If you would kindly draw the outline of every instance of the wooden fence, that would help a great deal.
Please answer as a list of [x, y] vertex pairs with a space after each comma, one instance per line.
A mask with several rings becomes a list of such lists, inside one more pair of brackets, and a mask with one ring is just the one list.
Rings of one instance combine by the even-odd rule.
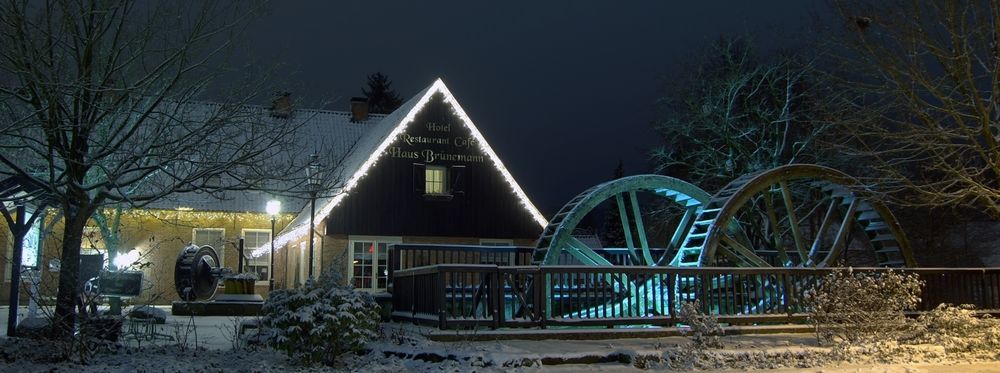
[[[511, 266], [443, 264], [394, 271], [393, 318], [436, 325], [441, 329], [476, 327], [610, 326], [621, 325], [676, 325], [679, 321], [677, 313], [681, 302], [699, 300], [704, 311], [718, 315], [721, 322], [739, 324], [769, 322], [784, 323], [805, 321], [804, 293], [836, 268], [692, 268], [619, 266], [603, 267], [581, 266]], [[918, 275], [924, 283], [920, 303], [915, 311], [928, 311], [942, 303], [970, 304], [981, 310], [1000, 310], [1000, 268], [948, 269], [897, 269]], [[885, 268], [855, 268], [854, 272], [885, 272]]]
[[[396, 271], [426, 266], [442, 264], [481, 264], [503, 266], [526, 266], [531, 265], [534, 248], [526, 247], [503, 246], [457, 245], [423, 244], [394, 244], [389, 247], [388, 269], [388, 281], [391, 285]], [[634, 260], [626, 248], [602, 248], [594, 251], [615, 265], [632, 265]], [[568, 253], [562, 253], [558, 261], [558, 265], [581, 265], [579, 261]], [[666, 249], [652, 248], [650, 253], [655, 257], [662, 256]]]

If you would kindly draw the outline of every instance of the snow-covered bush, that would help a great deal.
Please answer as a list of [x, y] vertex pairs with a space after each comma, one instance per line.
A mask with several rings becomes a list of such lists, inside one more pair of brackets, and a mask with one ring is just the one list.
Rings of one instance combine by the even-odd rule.
[[1000, 320], [994, 319], [985, 314], [977, 315], [973, 306], [969, 305], [954, 306], [947, 304], [942, 304], [933, 310], [918, 317], [919, 332], [916, 337], [916, 342], [934, 344], [944, 347], [946, 351], [952, 353], [986, 352], [995, 353], [1000, 349]]
[[724, 335], [724, 331], [718, 321], [717, 316], [702, 312], [699, 300], [694, 302], [682, 302], [679, 317], [682, 323], [690, 326], [691, 337], [696, 347], [701, 348], [707, 347], [712, 348], [719, 348], [723, 347], [720, 336]]
[[821, 342], [868, 343], [880, 341], [895, 341], [905, 334], [908, 324], [903, 311], [911, 309], [919, 303], [922, 283], [917, 275], [890, 270], [883, 272], [855, 272], [850, 268], [833, 272], [823, 278], [820, 283], [806, 292], [805, 300], [810, 320], [815, 326], [817, 337]]
[[229, 280], [247, 280], [254, 281], [259, 280], [258, 274], [254, 272], [243, 272], [239, 273], [231, 274], [224, 276], [224, 280], [228, 279]]
[[318, 363], [332, 365], [340, 354], [347, 352], [356, 352], [363, 348], [366, 342], [379, 337], [379, 307], [371, 295], [336, 283], [330, 276], [321, 278], [319, 282], [309, 281], [300, 289], [286, 290], [277, 290], [271, 293], [262, 310], [262, 321], [268, 342], [274, 348], [285, 352], [291, 358], [303, 364], [310, 365]]

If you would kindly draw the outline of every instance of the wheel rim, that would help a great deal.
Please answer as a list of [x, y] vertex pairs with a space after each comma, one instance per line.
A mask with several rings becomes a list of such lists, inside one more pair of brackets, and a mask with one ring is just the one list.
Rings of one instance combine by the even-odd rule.
[[[812, 165], [787, 165], [758, 173], [745, 175], [731, 182], [712, 198], [689, 231], [688, 237], [705, 237], [701, 242], [686, 241], [682, 250], [698, 250], [700, 266], [714, 266], [720, 260], [740, 266], [768, 266], [772, 263], [783, 266], [833, 266], [853, 243], [866, 245], [877, 266], [899, 267], [915, 265], [910, 247], [895, 218], [886, 206], [872, 197], [873, 193], [855, 179], [839, 171], [827, 167]], [[719, 228], [738, 222], [747, 237], [736, 237]], [[771, 248], [777, 260], [767, 261], [761, 254]], [[764, 222], [760, 224], [747, 224], [755, 218]], [[804, 221], [813, 223], [808, 228]]]
[[659, 175], [638, 175], [625, 177], [599, 184], [584, 191], [564, 205], [544, 229], [536, 247], [534, 257], [536, 263], [546, 265], [558, 264], [560, 256], [565, 253], [588, 265], [613, 265], [608, 260], [597, 253], [591, 248], [571, 235], [586, 215], [610, 199], [619, 211], [628, 253], [645, 265], [658, 265], [665, 261], [664, 257], [655, 258], [651, 251], [638, 198], [637, 193], [651, 193], [673, 202], [674, 206], [680, 206], [684, 211], [675, 227], [665, 227], [671, 238], [665, 253], [669, 253], [683, 242], [684, 234], [704, 204], [709, 200], [711, 195], [694, 185], [675, 178]]

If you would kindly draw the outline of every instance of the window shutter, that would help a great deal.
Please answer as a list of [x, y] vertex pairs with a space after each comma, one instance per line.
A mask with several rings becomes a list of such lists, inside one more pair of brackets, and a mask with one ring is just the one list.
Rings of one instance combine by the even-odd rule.
[[425, 165], [421, 163], [413, 163], [413, 188], [415, 193], [420, 194], [424, 194], [425, 189], [425, 185], [426, 169]]
[[464, 195], [465, 189], [465, 184], [464, 173], [466, 166], [464, 165], [454, 165], [450, 167], [450, 190], [453, 195]]

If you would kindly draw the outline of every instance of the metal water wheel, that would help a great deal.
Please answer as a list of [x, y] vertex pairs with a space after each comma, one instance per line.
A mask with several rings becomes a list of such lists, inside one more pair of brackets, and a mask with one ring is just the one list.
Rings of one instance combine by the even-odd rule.
[[[567, 255], [580, 264], [591, 266], [612, 266], [612, 261], [572, 235], [587, 214], [608, 201], [618, 210], [631, 263], [647, 266], [695, 267], [821, 267], [841, 264], [902, 267], [916, 265], [909, 245], [894, 216], [862, 183], [841, 172], [824, 166], [795, 164], [741, 176], [712, 196], [692, 184], [670, 177], [655, 175], [641, 175], [622, 178], [597, 185], [577, 195], [556, 214], [542, 233], [535, 250], [535, 263], [542, 265], [563, 264]], [[709, 281], [691, 276], [655, 276], [644, 278], [615, 275], [579, 280], [574, 284], [547, 284], [546, 313], [552, 314], [553, 288], [605, 281], [618, 296], [609, 304], [578, 303], [579, 307], [566, 316], [584, 318], [610, 314], [643, 317], [651, 314], [664, 314], [684, 301], [719, 302], [720, 294], [728, 294], [726, 302], [739, 313], [754, 313], [781, 303], [786, 294], [766, 275], [744, 276], [718, 276]], [[675, 216], [659, 216], [657, 223], [669, 233], [670, 241], [658, 248], [651, 248], [643, 219], [639, 193], [651, 194], [666, 199]], [[672, 282], [672, 305], [665, 294], [668, 282]], [[718, 311], [718, 303], [705, 308]]]
[[651, 250], [640, 200], [640, 194], [652, 195], [679, 211], [680, 217], [669, 227], [659, 223], [662, 232], [667, 232], [671, 238], [664, 249], [670, 251], [679, 247], [696, 216], [710, 197], [708, 193], [694, 185], [675, 178], [659, 175], [638, 175], [625, 177], [599, 184], [580, 193], [561, 208], [545, 228], [536, 246], [534, 257], [536, 264], [549, 265], [558, 264], [563, 254], [568, 254], [585, 265], [613, 265], [610, 261], [572, 235], [585, 217], [600, 206], [610, 203], [610, 208], [617, 210], [620, 218], [620, 225], [629, 255], [633, 258], [633, 263], [645, 265], [664, 265], [663, 255], [655, 257]]
[[[903, 267], [916, 265], [910, 246], [897, 221], [888, 208], [874, 197], [874, 193], [857, 180], [832, 168], [807, 164], [793, 164], [741, 176], [717, 192], [699, 213], [681, 248], [687, 258], [697, 258], [698, 266], [783, 267], [822, 267], [842, 264], [860, 266]], [[734, 235], [726, 228], [734, 224], [740, 225], [739, 235]]]
[[[617, 211], [619, 220], [607, 222], [621, 229], [624, 243], [627, 259], [615, 261], [644, 266], [669, 266], [676, 251], [684, 241], [687, 232], [710, 197], [708, 193], [694, 185], [675, 178], [659, 175], [636, 175], [622, 178], [599, 184], [584, 191], [565, 204], [544, 229], [534, 252], [535, 263], [540, 265], [579, 264], [591, 266], [613, 266], [606, 250], [596, 250], [573, 235], [585, 217], [604, 206], [610, 211]], [[667, 308], [662, 277], [638, 278], [623, 274], [597, 274], [583, 278], [568, 278], [547, 279], [545, 313], [552, 314], [554, 301], [560, 312], [566, 311], [565, 302], [560, 301], [559, 289], [590, 287], [595, 291], [616, 293], [611, 304], [595, 304], [591, 302], [577, 302], [574, 306], [573, 317], [592, 317], [598, 314], [636, 315], [645, 314], [649, 309], [662, 310]], [[646, 222], [651, 220], [648, 211], [652, 209], [659, 210], [654, 222], [658, 235], [664, 238], [659, 247], [653, 247]], [[636, 302], [631, 299], [640, 293], [649, 294]]]

